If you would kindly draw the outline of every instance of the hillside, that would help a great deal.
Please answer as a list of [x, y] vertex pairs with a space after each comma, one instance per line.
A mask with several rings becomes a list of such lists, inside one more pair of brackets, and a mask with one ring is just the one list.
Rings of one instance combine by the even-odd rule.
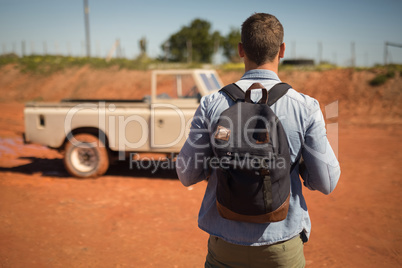
[[[339, 100], [339, 122], [359, 124], [402, 124], [402, 82], [401, 73], [397, 70], [383, 85], [373, 86], [368, 83], [384, 70], [367, 70], [359, 71], [352, 69], [338, 69], [324, 71], [282, 71], [278, 74], [282, 80], [290, 84], [298, 91], [309, 95], [317, 99], [320, 103], [324, 112], [324, 106]], [[17, 102], [21, 103], [29, 101], [58, 101], [64, 98], [97, 98], [130, 99], [141, 98], [149, 93], [151, 85], [151, 71], [142, 71], [113, 68], [105, 69], [93, 69], [88, 66], [80, 67], [71, 67], [48, 75], [21, 72], [15, 65], [9, 64], [0, 68], [0, 102]], [[225, 84], [235, 81], [241, 77], [242, 71], [218, 71]]]

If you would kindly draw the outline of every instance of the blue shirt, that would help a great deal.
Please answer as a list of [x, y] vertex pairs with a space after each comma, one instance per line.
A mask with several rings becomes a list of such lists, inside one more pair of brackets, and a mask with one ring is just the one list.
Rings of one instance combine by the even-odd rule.
[[[303, 232], [308, 239], [311, 228], [311, 224], [305, 200], [302, 194], [302, 182], [299, 176], [299, 166], [298, 164], [291, 174], [291, 190], [289, 211], [286, 219], [282, 221], [264, 224], [258, 224], [228, 220], [221, 217], [216, 209], [216, 187], [218, 179], [214, 170], [210, 171], [204, 159], [213, 155], [210, 143], [213, 130], [220, 114], [234, 103], [228, 96], [221, 92], [217, 92], [202, 98], [193, 118], [189, 135], [176, 161], [176, 168], [179, 178], [183, 185], [188, 186], [192, 185], [208, 178], [208, 183], [199, 213], [198, 227], [210, 234], [219, 237], [230, 243], [251, 246], [267, 245], [290, 239]], [[325, 194], [331, 193], [337, 184], [340, 174], [339, 164], [327, 138], [324, 119], [317, 100], [289, 88], [287, 93], [275, 103], [271, 107], [280, 120], [287, 135], [292, 163], [296, 160], [298, 153], [301, 152], [306, 168], [302, 175], [303, 184], [311, 190], [317, 190]], [[249, 70], [236, 84], [245, 91], [255, 82], [260, 82], [267, 90], [281, 81], [274, 72], [267, 70]], [[261, 96], [261, 91], [254, 90], [251, 96], [254, 101], [258, 100]]]

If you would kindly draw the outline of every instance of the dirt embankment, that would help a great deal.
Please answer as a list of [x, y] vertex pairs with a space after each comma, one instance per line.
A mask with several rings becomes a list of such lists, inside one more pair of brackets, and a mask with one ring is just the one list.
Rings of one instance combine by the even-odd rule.
[[[324, 110], [324, 106], [338, 100], [340, 122], [359, 124], [402, 124], [402, 79], [399, 72], [395, 72], [395, 76], [380, 86], [369, 86], [369, 81], [379, 74], [374, 71], [356, 71], [352, 69], [338, 69], [340, 70], [316, 71], [296, 71], [280, 72], [279, 75], [282, 80], [292, 85], [296, 90], [314, 97], [319, 101]], [[53, 101], [58, 101], [64, 98], [84, 98], [135, 99], [150, 94], [151, 82], [151, 71], [118, 70], [117, 68], [95, 70], [88, 67], [72, 68], [48, 75], [37, 75], [30, 73], [22, 73], [12, 65], [1, 67], [0, 84], [0, 102]], [[220, 76], [225, 84], [238, 80], [243, 72], [228, 72], [220, 71]]]

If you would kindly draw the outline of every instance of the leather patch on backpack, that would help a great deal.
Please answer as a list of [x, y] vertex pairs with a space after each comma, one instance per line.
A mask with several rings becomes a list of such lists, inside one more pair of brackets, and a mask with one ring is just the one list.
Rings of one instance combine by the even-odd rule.
[[269, 134], [268, 132], [264, 132], [262, 133], [258, 133], [256, 138], [256, 143], [258, 144], [262, 144], [269, 143]]
[[215, 139], [227, 141], [229, 140], [230, 134], [231, 131], [228, 129], [222, 126], [218, 126], [214, 137], [215, 137]]

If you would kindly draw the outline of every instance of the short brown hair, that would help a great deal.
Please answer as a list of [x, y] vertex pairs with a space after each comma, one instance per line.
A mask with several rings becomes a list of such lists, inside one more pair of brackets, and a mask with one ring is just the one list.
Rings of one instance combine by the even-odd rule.
[[283, 42], [284, 31], [282, 25], [276, 17], [272, 15], [264, 13], [256, 13], [251, 16], [242, 24], [241, 35], [241, 42], [242, 42], [244, 51], [248, 58], [259, 66], [267, 62], [272, 62], [279, 51], [280, 46]]

